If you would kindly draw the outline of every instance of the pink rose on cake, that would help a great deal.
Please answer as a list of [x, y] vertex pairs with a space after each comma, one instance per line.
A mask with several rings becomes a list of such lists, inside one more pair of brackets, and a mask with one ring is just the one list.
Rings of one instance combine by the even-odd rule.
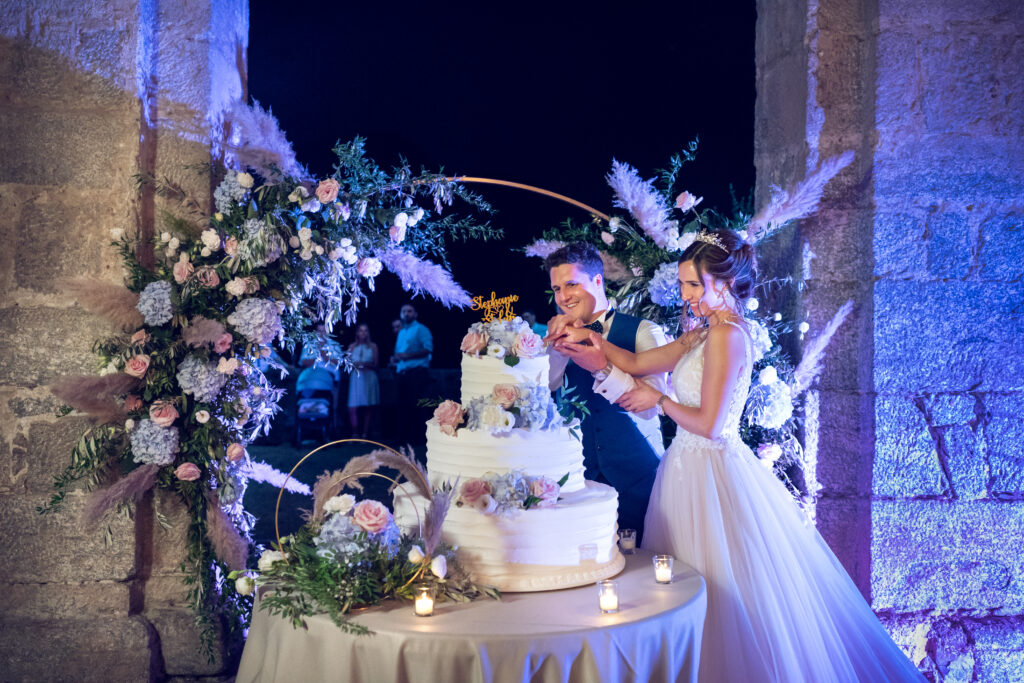
[[482, 332], [469, 331], [464, 337], [460, 346], [461, 351], [468, 354], [477, 355], [487, 347], [487, 335]]
[[461, 405], [451, 400], [446, 400], [435, 409], [434, 417], [443, 433], [452, 436], [456, 436], [456, 431], [458, 427], [463, 421], [463, 411]]
[[508, 409], [512, 407], [517, 399], [521, 396], [517, 385], [508, 383], [501, 384], [496, 384], [493, 389], [492, 396], [503, 408]]
[[375, 500], [362, 500], [354, 506], [352, 518], [354, 523], [359, 527], [369, 533], [377, 533], [384, 530], [391, 522], [391, 514], [387, 507]]
[[530, 494], [541, 499], [534, 507], [539, 508], [546, 508], [553, 507], [556, 503], [560, 491], [560, 487], [558, 483], [547, 477], [542, 477], [532, 481], [530, 485]]
[[518, 357], [530, 359], [539, 356], [543, 351], [543, 341], [541, 337], [530, 330], [527, 330], [517, 335], [514, 345], [513, 351]]
[[463, 483], [460, 489], [460, 500], [463, 504], [476, 507], [481, 499], [485, 496], [489, 496], [492, 492], [492, 487], [490, 483], [481, 479], [472, 479]]

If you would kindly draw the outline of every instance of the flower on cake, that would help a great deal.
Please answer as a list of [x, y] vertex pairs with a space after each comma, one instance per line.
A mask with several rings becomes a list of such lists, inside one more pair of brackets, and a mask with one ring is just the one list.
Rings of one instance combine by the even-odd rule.
[[456, 436], [456, 432], [458, 428], [464, 421], [464, 413], [461, 405], [451, 400], [446, 400], [439, 405], [435, 410], [434, 417], [437, 422], [442, 433], [452, 436]]
[[458, 503], [477, 508], [479, 503], [485, 496], [489, 496], [492, 492], [492, 486], [486, 479], [471, 479], [464, 482], [460, 488], [459, 499]]
[[493, 434], [502, 434], [510, 432], [515, 426], [515, 416], [510, 412], [504, 409], [499, 405], [490, 403], [485, 405], [480, 415], [480, 421], [483, 428], [487, 429]]
[[530, 330], [526, 330], [517, 335], [513, 346], [514, 355], [523, 358], [534, 358], [542, 354], [544, 349], [542, 338], [538, 335]]
[[488, 343], [488, 338], [487, 334], [481, 331], [474, 331], [472, 328], [464, 337], [460, 346], [461, 351], [468, 354], [478, 356], [480, 352], [486, 348]]
[[461, 485], [456, 505], [472, 507], [484, 514], [495, 514], [507, 517], [532, 508], [550, 508], [556, 504], [562, 487], [568, 479], [568, 472], [557, 482], [546, 476], [532, 477], [520, 471], [512, 471], [501, 474], [489, 472], [482, 477], [466, 481]]
[[543, 355], [544, 347], [542, 338], [533, 332], [529, 325], [518, 316], [510, 320], [495, 320], [486, 323], [480, 322], [471, 325], [460, 346], [464, 353], [477, 356], [486, 350], [486, 355], [498, 359], [503, 359], [507, 365], [515, 366], [521, 358], [530, 359]]
[[542, 476], [530, 482], [530, 495], [540, 500], [534, 506], [538, 508], [546, 508], [553, 507], [557, 502], [561, 487], [556, 481], [544, 476]]
[[507, 409], [512, 408], [515, 403], [520, 397], [519, 385], [508, 383], [495, 384], [492, 393], [492, 397], [502, 408]]
[[487, 346], [487, 356], [492, 357], [497, 359], [501, 359], [505, 357], [506, 353], [506, 349], [502, 345], [498, 343], [492, 343]]

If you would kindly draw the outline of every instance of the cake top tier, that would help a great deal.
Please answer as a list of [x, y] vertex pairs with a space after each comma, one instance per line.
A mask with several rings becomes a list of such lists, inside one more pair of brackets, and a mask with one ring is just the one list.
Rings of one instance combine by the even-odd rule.
[[496, 321], [471, 325], [460, 347], [463, 352], [462, 365], [461, 403], [465, 405], [475, 398], [490, 396], [497, 384], [520, 384], [531, 383], [547, 387], [549, 377], [549, 359], [540, 336], [532, 332], [528, 324], [517, 318], [510, 321]]
[[486, 323], [481, 322], [471, 325], [461, 344], [461, 349], [464, 354], [477, 357], [484, 356], [500, 359], [532, 359], [547, 355], [542, 338], [531, 330], [530, 325], [517, 316], [511, 320], [496, 320]]

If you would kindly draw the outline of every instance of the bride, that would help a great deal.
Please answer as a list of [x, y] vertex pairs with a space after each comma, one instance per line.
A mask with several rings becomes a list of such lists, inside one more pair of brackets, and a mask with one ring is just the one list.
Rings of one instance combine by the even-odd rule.
[[679, 260], [679, 283], [684, 304], [701, 323], [669, 345], [635, 354], [609, 344], [590, 331], [572, 327], [551, 332], [562, 336], [555, 347], [592, 372], [610, 363], [635, 376], [672, 370], [677, 402], [642, 383], [618, 401], [631, 412], [656, 407], [681, 427], [659, 467], [646, 520], [644, 546], [660, 553], [670, 553], [702, 574], [707, 583], [708, 604], [700, 664], [701, 681], [921, 681], [925, 680], [889, 636], [820, 535], [807, 522], [786, 488], [740, 439], [738, 427], [749, 388], [753, 362], [750, 337], [741, 311], [755, 284], [754, 249], [731, 231], [701, 232]]

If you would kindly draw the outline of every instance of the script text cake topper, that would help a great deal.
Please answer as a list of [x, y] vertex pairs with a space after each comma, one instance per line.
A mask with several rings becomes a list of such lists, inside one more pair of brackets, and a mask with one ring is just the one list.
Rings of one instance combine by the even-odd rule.
[[500, 298], [496, 298], [496, 293], [492, 291], [489, 300], [485, 300], [483, 295], [473, 297], [471, 310], [483, 310], [482, 322], [490, 322], [495, 319], [502, 320], [511, 320], [515, 318], [514, 303], [518, 301], [519, 297], [515, 294], [510, 295]]

